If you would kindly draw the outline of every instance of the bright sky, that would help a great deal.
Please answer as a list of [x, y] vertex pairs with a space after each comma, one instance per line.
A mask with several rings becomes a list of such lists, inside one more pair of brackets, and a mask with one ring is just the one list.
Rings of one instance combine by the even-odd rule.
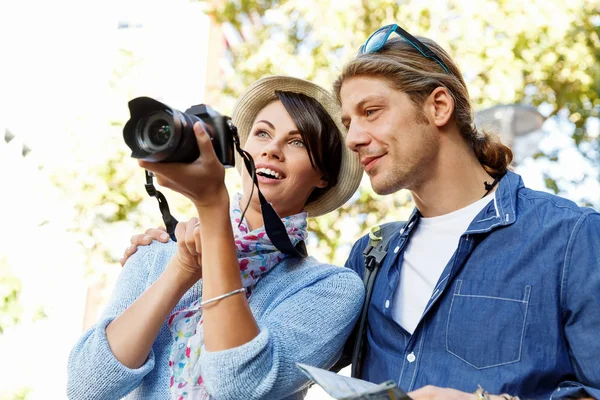
[[[201, 13], [200, 5], [182, 1], [132, 1], [84, 2], [61, 0], [49, 2], [36, 0], [0, 3], [0, 146], [0, 175], [5, 195], [0, 197], [4, 229], [0, 236], [0, 257], [6, 257], [13, 273], [23, 284], [20, 302], [23, 309], [22, 324], [0, 336], [0, 400], [24, 387], [32, 388], [28, 399], [65, 399], [67, 355], [81, 332], [87, 283], [84, 277], [85, 250], [76, 244], [76, 237], [65, 230], [74, 213], [47, 179], [47, 172], [67, 171], [102, 162], [112, 150], [106, 143], [108, 121], [127, 116], [127, 103], [113, 101], [110, 84], [120, 47], [133, 49], [142, 62], [135, 81], [130, 83], [131, 97], [146, 95], [161, 98], [174, 107], [183, 107], [203, 101], [208, 18]], [[124, 232], [113, 231], [107, 239], [120, 254], [131, 235], [131, 228]], [[144, 28], [117, 29], [119, 22], [142, 24]], [[42, 307], [48, 318], [32, 322], [32, 316]], [[7, 145], [4, 141], [5, 127], [17, 137]], [[21, 156], [21, 147], [24, 143], [33, 150], [25, 160]], [[36, 165], [43, 165], [46, 172], [39, 172]], [[118, 274], [120, 267], [114, 266], [113, 275]]]

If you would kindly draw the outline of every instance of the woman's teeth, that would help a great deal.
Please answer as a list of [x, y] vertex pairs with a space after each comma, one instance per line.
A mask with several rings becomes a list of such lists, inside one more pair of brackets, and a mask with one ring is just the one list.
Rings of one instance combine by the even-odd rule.
[[260, 174], [267, 177], [277, 179], [281, 179], [281, 177], [279, 173], [272, 170], [268, 168], [258, 168], [256, 171], [257, 174]]

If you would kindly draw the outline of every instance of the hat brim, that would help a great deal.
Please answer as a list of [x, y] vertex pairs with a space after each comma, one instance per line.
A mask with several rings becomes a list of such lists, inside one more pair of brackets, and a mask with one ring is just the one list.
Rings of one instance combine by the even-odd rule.
[[[243, 148], [250, 133], [254, 121], [259, 112], [266, 106], [278, 98], [274, 91], [284, 91], [303, 94], [313, 98], [321, 104], [331, 117], [340, 131], [342, 143], [342, 150], [341, 165], [337, 184], [316, 200], [308, 204], [304, 208], [310, 218], [326, 214], [338, 208], [348, 201], [356, 191], [360, 183], [363, 171], [357, 154], [348, 149], [344, 142], [347, 130], [341, 123], [341, 109], [333, 95], [325, 89], [311, 82], [297, 78], [282, 76], [268, 76], [260, 79], [251, 84], [242, 94], [237, 101], [232, 116], [232, 122], [237, 126], [241, 144]], [[236, 152], [236, 165], [241, 174], [243, 162]]]

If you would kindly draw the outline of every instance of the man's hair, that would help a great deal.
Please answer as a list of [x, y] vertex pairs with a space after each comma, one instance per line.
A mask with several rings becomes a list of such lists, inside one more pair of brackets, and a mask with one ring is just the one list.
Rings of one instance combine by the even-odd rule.
[[312, 203], [337, 184], [341, 166], [342, 150], [343, 145], [340, 131], [332, 118], [321, 104], [313, 98], [300, 93], [281, 91], [275, 91], [276, 96], [281, 102], [295, 124], [305, 144], [311, 165], [322, 173], [328, 184], [326, 188], [315, 188], [307, 200], [306, 204]]
[[463, 137], [472, 147], [476, 156], [487, 172], [494, 178], [503, 176], [514, 158], [510, 148], [501, 143], [497, 135], [486, 132], [478, 132], [473, 123], [473, 116], [467, 87], [458, 68], [447, 53], [436, 43], [430, 39], [421, 37], [417, 38], [433, 50], [441, 58], [452, 74], [446, 73], [439, 63], [433, 60], [425, 57], [405, 40], [399, 37], [388, 40], [382, 49], [374, 53], [361, 54], [346, 64], [341, 73], [334, 83], [334, 92], [339, 102], [341, 87], [344, 81], [355, 76], [366, 76], [382, 78], [393, 88], [407, 94], [420, 114], [419, 121], [427, 123], [422, 108], [424, 102], [434, 89], [441, 86], [447, 88], [454, 101], [453, 119]]

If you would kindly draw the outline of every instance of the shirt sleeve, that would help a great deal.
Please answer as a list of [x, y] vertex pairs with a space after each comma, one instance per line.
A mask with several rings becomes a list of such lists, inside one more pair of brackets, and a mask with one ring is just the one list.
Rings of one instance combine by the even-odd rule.
[[119, 315], [143, 293], [146, 287], [149, 274], [149, 268], [154, 259], [153, 246], [142, 246], [128, 259], [119, 276], [111, 298], [98, 323], [84, 333], [75, 345], [70, 354], [67, 366], [68, 370], [67, 393], [69, 399], [114, 399], [124, 397], [141, 383], [143, 377], [154, 368], [154, 353], [152, 349], [147, 360], [141, 367], [134, 369], [127, 368], [116, 359], [109, 346], [106, 336], [106, 326]]
[[364, 279], [364, 269], [365, 263], [363, 253], [368, 243], [369, 239], [368, 235], [365, 235], [354, 244], [352, 248], [349, 256], [345, 264], [345, 267], [350, 269], [357, 273], [361, 279]]
[[600, 325], [600, 213], [590, 212], [582, 216], [576, 224], [567, 245], [561, 288], [561, 300], [564, 316], [564, 329], [566, 338], [569, 345], [571, 361], [576, 374], [577, 382], [570, 381], [562, 383], [554, 393], [553, 398], [564, 398], [566, 392], [582, 395], [586, 392], [593, 397], [600, 398], [600, 343], [598, 332]]
[[[355, 243], [352, 248], [349, 256], [345, 264], [345, 268], [351, 269], [359, 275], [363, 281], [365, 263], [363, 253], [364, 250], [368, 241], [368, 237], [366, 236]], [[352, 356], [356, 339], [356, 329], [353, 329], [345, 344], [344, 344], [341, 356], [335, 364], [330, 370], [337, 373], [338, 372], [352, 363]]]
[[217, 352], [208, 352], [203, 348], [200, 356], [201, 374], [205, 385], [213, 397], [221, 400], [281, 398], [307, 389], [308, 379], [294, 364], [298, 362], [323, 368], [331, 367], [339, 356], [343, 345], [353, 327], [360, 312], [364, 291], [360, 278], [350, 271], [341, 269], [339, 272], [317, 281], [313, 284], [299, 290], [282, 301], [271, 311], [258, 321], [260, 332], [253, 340], [239, 347]]

